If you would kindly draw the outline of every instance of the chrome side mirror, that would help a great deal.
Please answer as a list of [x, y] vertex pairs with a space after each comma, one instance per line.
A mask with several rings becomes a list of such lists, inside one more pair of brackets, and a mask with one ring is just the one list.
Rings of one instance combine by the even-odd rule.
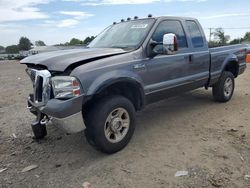
[[172, 33], [167, 33], [169, 34], [165, 34], [163, 37], [163, 48], [164, 54], [174, 54], [174, 52], [178, 51], [178, 46], [177, 39], [176, 35]]

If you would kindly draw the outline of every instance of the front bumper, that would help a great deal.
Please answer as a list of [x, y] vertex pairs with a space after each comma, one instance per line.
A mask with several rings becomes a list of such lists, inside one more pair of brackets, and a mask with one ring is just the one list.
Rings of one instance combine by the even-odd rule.
[[34, 103], [32, 99], [33, 97], [31, 94], [28, 99], [28, 107], [32, 113], [36, 115], [41, 113], [44, 115], [42, 116], [47, 116], [55, 126], [67, 133], [77, 133], [82, 131], [86, 128], [82, 114], [82, 112], [83, 96], [76, 97], [68, 100], [64, 100], [52, 99], [47, 102], [45, 106], [39, 106], [39, 104]]
[[67, 133], [71, 134], [80, 132], [84, 130], [85, 129], [85, 125], [82, 117], [82, 113], [81, 111], [77, 113], [67, 117], [63, 118], [58, 118], [52, 117], [51, 120], [53, 124], [54, 125], [58, 128], [62, 130]]

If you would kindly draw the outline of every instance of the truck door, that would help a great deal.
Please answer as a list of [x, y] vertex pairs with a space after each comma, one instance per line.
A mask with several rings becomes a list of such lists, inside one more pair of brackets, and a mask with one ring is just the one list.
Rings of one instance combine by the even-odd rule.
[[147, 59], [146, 66], [147, 64], [147, 75], [149, 75], [145, 77], [145, 90], [146, 96], [148, 103], [153, 102], [162, 98], [177, 94], [177, 92], [181, 92], [185, 90], [191, 89], [191, 87], [185, 87], [192, 82], [193, 72], [190, 72], [190, 65], [189, 60], [190, 50], [188, 45], [188, 41], [183, 28], [181, 21], [175, 20], [164, 20], [159, 23], [152, 36], [152, 40], [158, 42], [163, 42], [163, 35], [169, 33], [173, 33], [177, 36], [178, 46], [178, 51], [173, 55], [164, 55], [160, 54], [152, 58]]
[[205, 85], [209, 77], [210, 61], [210, 57], [208, 49], [208, 47], [205, 36], [202, 29], [198, 22], [197, 22], [193, 20], [186, 20], [184, 25], [186, 29], [187, 33], [188, 42], [190, 47], [190, 51], [186, 58], [188, 58], [188, 70], [187, 70], [192, 76], [193, 74], [193, 81], [198, 84]]

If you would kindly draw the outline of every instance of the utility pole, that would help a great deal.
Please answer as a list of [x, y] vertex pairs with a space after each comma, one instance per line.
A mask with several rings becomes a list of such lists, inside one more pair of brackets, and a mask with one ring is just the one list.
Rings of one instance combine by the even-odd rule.
[[209, 42], [211, 42], [212, 32], [212, 28], [209, 28]]

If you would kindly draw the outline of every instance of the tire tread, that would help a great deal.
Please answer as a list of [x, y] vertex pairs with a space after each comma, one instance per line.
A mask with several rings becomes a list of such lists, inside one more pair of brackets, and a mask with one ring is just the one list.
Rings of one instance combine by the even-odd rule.
[[[135, 110], [133, 105], [130, 100], [122, 96], [108, 96], [98, 101], [90, 108], [88, 113], [87, 114], [85, 119], [86, 121], [87, 129], [86, 133], [88, 142], [97, 149], [101, 151], [102, 152], [110, 154], [117, 152], [123, 149], [129, 142], [134, 132], [135, 126]], [[119, 105], [123, 105], [121, 106], [126, 107], [131, 119], [130, 129], [126, 136], [121, 142], [113, 144], [109, 143], [108, 142], [104, 135], [102, 134], [104, 121], [106, 120], [106, 116], [105, 116], [110, 109], [112, 110], [112, 106], [113, 107]]]
[[[225, 71], [224, 71], [221, 76], [219, 80], [213, 87], [213, 96], [215, 101], [222, 102], [227, 102], [232, 98], [234, 90], [235, 83], [234, 82], [234, 76], [231, 72]], [[224, 92], [224, 84], [225, 80], [229, 77], [232, 78], [233, 82], [233, 91], [230, 97], [228, 98], [225, 97]]]

